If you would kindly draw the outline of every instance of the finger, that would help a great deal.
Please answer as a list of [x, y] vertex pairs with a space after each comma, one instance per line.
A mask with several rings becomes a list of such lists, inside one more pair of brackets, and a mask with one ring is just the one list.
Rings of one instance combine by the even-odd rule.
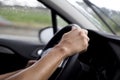
[[78, 28], [74, 26], [73, 25], [72, 30], [76, 30]]
[[88, 35], [88, 31], [86, 29], [82, 29], [85, 34]]
[[75, 24], [72, 25], [77, 28], [81, 28], [79, 25]]
[[88, 36], [87, 35], [88, 33], [84, 31], [87, 31], [83, 29], [83, 30], [80, 31], [79, 34], [81, 36], [88, 41], [90, 40]]
[[80, 26], [76, 25], [77, 24], [72, 24], [72, 29], [81, 29]]

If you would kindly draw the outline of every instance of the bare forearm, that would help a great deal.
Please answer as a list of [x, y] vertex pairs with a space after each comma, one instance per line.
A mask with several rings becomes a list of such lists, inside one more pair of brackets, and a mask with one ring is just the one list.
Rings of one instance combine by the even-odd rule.
[[0, 80], [4, 80], [9, 77], [19, 72], [20, 71], [22, 70], [18, 70], [13, 72], [12, 72], [0, 75]]
[[[74, 28], [69, 32], [64, 34], [61, 40], [57, 45], [58, 46], [53, 47], [53, 49], [44, 57], [40, 60], [39, 59], [36, 63], [29, 67], [10, 77], [5, 80], [47, 80], [51, 75], [57, 68], [60, 63], [65, 57], [69, 56], [74, 55], [74, 54], [87, 49], [88, 45], [89, 38], [87, 36], [87, 31], [84, 30], [79, 28]], [[79, 44], [81, 45], [78, 45]]]
[[49, 54], [48, 54], [43, 58], [31, 66], [32, 67], [27, 68], [24, 70], [15, 75], [8, 78], [5, 80], [47, 80], [51, 75], [57, 68], [60, 63], [64, 58], [65, 57], [64, 53], [66, 53], [65, 50], [60, 48], [61, 49], [56, 48], [55, 49], [50, 51]]

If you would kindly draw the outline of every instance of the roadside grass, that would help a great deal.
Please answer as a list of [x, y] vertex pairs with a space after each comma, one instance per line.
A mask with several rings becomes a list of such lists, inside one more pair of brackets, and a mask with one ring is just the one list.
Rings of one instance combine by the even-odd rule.
[[40, 8], [42, 9], [34, 8], [30, 8], [26, 7], [28, 8], [24, 7], [26, 8], [20, 7], [0, 7], [0, 16], [1, 16], [9, 21], [10, 21], [15, 25], [17, 26], [18, 25], [22, 27], [28, 27], [26, 26], [33, 27], [37, 27], [35, 28], [42, 27], [44, 26], [45, 27], [49, 25], [51, 20], [49, 11], [46, 9]]

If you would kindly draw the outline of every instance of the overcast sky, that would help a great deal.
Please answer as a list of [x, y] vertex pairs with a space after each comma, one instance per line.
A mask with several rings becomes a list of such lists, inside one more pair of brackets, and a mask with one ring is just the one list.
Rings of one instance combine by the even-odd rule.
[[[120, 11], [120, 0], [88, 0], [100, 7], [105, 7], [111, 9]], [[79, 1], [77, 0], [67, 0], [69, 1], [73, 2], [72, 3], [76, 1]], [[78, 0], [81, 1], [83, 2], [83, 0]]]
[[89, 1], [93, 1], [93, 2], [101, 7], [106, 7], [111, 9], [118, 10], [120, 11], [120, 0], [91, 0]]
[[[120, 11], [120, 0], [89, 0], [93, 2], [101, 7], [106, 7], [111, 9], [118, 10]], [[7, 4], [11, 5], [18, 4], [16, 5], [28, 6], [32, 7], [41, 6], [39, 2], [36, 0], [0, 0], [2, 2], [4, 2], [2, 3], [9, 5]], [[77, 1], [75, 0], [67, 0], [70, 1]]]
[[36, 0], [0, 0], [3, 4], [10, 5], [14, 5], [17, 4], [15, 5], [27, 6], [34, 7], [41, 6], [39, 2]]

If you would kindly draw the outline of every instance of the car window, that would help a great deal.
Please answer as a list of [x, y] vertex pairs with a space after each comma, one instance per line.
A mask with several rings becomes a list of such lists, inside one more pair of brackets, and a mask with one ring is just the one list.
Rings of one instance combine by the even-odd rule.
[[[32, 2], [30, 6], [29, 4], [28, 6], [27, 1], [22, 1], [24, 2], [17, 0], [13, 1], [13, 2], [9, 0], [5, 1], [4, 0], [0, 0], [0, 37], [4, 38], [15, 39], [26, 41], [31, 41], [36, 42], [34, 41], [39, 41], [38, 37], [38, 33], [40, 29], [44, 27], [51, 26], [51, 13], [49, 9], [47, 8], [42, 4], [38, 2], [34, 3], [37, 5], [33, 5]], [[31, 6], [32, 5], [34, 6]]]
[[67, 25], [69, 24], [62, 18], [58, 15], [57, 18], [58, 27], [62, 27], [61, 28], [66, 26]]
[[[16, 39], [26, 41], [39, 42], [38, 34], [40, 29], [46, 27], [52, 26], [51, 11], [51, 10], [46, 7], [41, 3], [36, 0], [29, 0], [31, 1], [35, 1], [33, 2], [25, 1], [27, 0], [21, 1], [18, 0], [14, 1], [9, 0], [5, 1], [0, 0], [0, 38]], [[58, 15], [57, 16], [57, 26], [59, 27], [63, 27], [67, 25], [68, 23], [64, 20]], [[32, 4], [28, 4], [28, 2], [30, 3]]]

